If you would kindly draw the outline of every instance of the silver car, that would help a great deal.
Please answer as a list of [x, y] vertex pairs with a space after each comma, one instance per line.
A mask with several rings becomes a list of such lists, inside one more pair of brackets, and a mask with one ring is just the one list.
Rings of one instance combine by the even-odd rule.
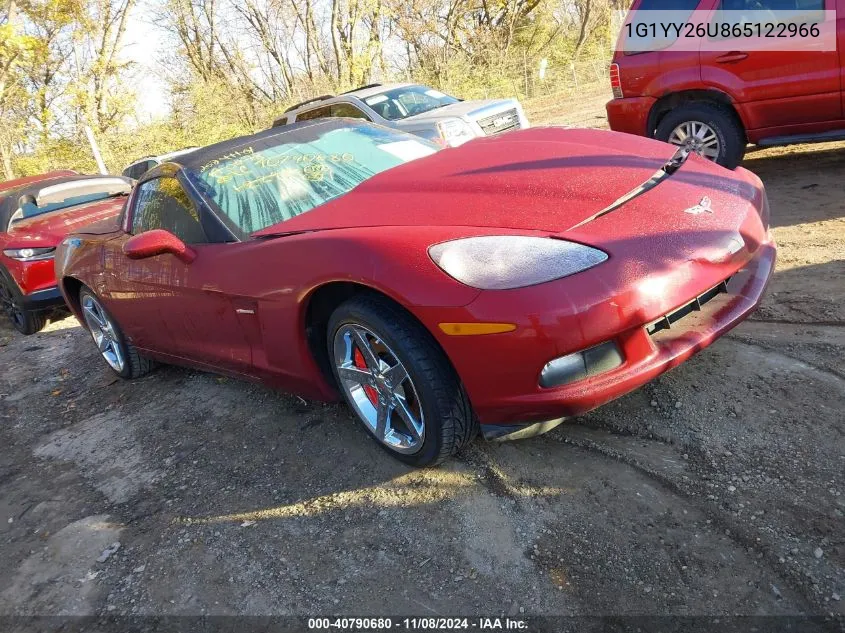
[[457, 146], [476, 137], [490, 136], [530, 126], [519, 102], [515, 99], [498, 99], [463, 101], [426, 86], [407, 83], [403, 84], [372, 84], [334, 96], [326, 95], [303, 102], [288, 108], [283, 115], [274, 121], [273, 128], [299, 121], [329, 117], [359, 118], [420, 136], [447, 146]]

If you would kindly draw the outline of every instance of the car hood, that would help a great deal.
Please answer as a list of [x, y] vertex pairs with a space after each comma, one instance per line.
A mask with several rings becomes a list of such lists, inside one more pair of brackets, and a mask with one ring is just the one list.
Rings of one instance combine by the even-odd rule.
[[54, 246], [58, 244], [69, 234], [84, 228], [96, 222], [112, 220], [120, 214], [125, 203], [127, 197], [118, 197], [76, 206], [22, 220], [13, 224], [8, 234], [9, 242], [17, 242], [33, 246]]
[[[745, 170], [731, 172], [694, 155], [676, 172], [646, 193], [630, 200], [608, 215], [578, 226], [653, 177], [678, 148], [648, 139], [608, 131], [554, 128], [533, 128], [494, 138], [479, 139], [400, 166], [374, 176], [345, 195], [301, 215], [258, 232], [258, 236], [355, 227], [400, 226], [464, 226], [498, 230], [537, 231], [549, 234], [567, 233], [596, 243], [612, 232], [620, 238], [702, 228], [737, 231], [752, 204], [759, 210], [763, 207], [762, 184]], [[694, 212], [706, 196], [710, 211]]]
[[400, 126], [404, 123], [416, 125], [423, 122], [438, 121], [448, 117], [467, 118], [474, 120], [486, 116], [491, 116], [499, 112], [503, 112], [518, 107], [519, 103], [513, 99], [490, 99], [486, 100], [480, 100], [462, 101], [441, 107], [397, 121]]

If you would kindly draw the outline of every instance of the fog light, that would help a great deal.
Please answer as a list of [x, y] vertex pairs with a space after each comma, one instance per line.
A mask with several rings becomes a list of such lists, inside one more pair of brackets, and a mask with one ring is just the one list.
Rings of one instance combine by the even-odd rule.
[[539, 383], [541, 387], [550, 388], [600, 374], [620, 366], [623, 362], [622, 354], [614, 341], [608, 341], [591, 348], [554, 359], [546, 364], [541, 372]]
[[540, 376], [540, 386], [547, 388], [582, 379], [586, 377], [586, 365], [582, 353], [577, 352], [572, 354], [554, 359], [546, 364], [543, 369]]

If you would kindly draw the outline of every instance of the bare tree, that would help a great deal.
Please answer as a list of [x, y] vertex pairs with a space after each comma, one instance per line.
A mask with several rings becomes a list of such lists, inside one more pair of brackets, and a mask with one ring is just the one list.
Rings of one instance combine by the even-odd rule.
[[27, 21], [30, 39], [29, 54], [22, 67], [28, 89], [34, 102], [32, 106], [32, 117], [38, 125], [41, 141], [46, 142], [58, 113], [57, 102], [64, 97], [68, 82], [67, 68], [69, 59], [72, 55], [72, 27], [80, 20], [80, 5], [73, 2], [30, 2], [25, 5], [24, 12]]
[[286, 22], [277, 5], [269, 3], [261, 5], [255, 0], [246, 0], [243, 4], [237, 3], [233, 5], [236, 12], [242, 16], [247, 26], [247, 30], [258, 39], [261, 51], [258, 55], [258, 65], [262, 68], [261, 59], [266, 56], [272, 63], [265, 71], [263, 77], [269, 86], [271, 99], [275, 100], [287, 98], [290, 94], [292, 89], [294, 72], [290, 62], [288, 49], [284, 43], [284, 39], [279, 36], [284, 27]]
[[119, 123], [128, 111], [128, 96], [124, 86], [120, 82], [121, 75], [131, 65], [120, 58], [128, 17], [137, 0], [92, 0], [79, 20], [79, 30], [74, 40], [74, 60], [73, 69], [77, 104], [81, 109], [82, 119], [96, 131], [102, 133]]
[[569, 4], [569, 13], [577, 30], [573, 58], [577, 59], [591, 37], [599, 28], [607, 23], [609, 19], [609, 10], [610, 6], [608, 0], [572, 0]]
[[8, 102], [11, 92], [10, 87], [14, 80], [14, 75], [23, 52], [23, 43], [18, 32], [18, 25], [17, 6], [15, 0], [8, 0], [4, 7], [4, 13], [0, 15], [0, 120], [4, 121], [3, 129], [0, 133], [0, 157], [2, 161], [4, 174], [6, 179], [13, 179], [15, 176], [12, 164], [12, 156], [11, 139], [9, 134], [8, 115]]
[[253, 3], [254, 13], [247, 7], [240, 6], [236, 9], [231, 6], [218, 5], [218, 0], [168, 0], [164, 10], [158, 17], [158, 23], [175, 36], [191, 70], [202, 82], [224, 87], [229, 97], [241, 101], [244, 107], [241, 112], [244, 122], [254, 126], [257, 122], [257, 112], [260, 104], [273, 101], [275, 95], [273, 86], [257, 77], [255, 72], [256, 60], [247, 58], [246, 51], [236, 36], [239, 32], [230, 25], [225, 30], [221, 25], [223, 19], [220, 13], [227, 12], [225, 17], [250, 15], [255, 24], [251, 26], [252, 34], [267, 38], [262, 46], [276, 54], [284, 67], [284, 56], [268, 26], [261, 24], [263, 15]]

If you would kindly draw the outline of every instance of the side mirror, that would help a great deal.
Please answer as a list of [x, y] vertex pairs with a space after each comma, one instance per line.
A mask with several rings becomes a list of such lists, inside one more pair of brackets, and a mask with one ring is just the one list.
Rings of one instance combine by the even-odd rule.
[[175, 235], [163, 229], [154, 229], [131, 237], [123, 244], [123, 252], [129, 259], [141, 259], [169, 253], [186, 263], [191, 263], [196, 257], [196, 252]]

